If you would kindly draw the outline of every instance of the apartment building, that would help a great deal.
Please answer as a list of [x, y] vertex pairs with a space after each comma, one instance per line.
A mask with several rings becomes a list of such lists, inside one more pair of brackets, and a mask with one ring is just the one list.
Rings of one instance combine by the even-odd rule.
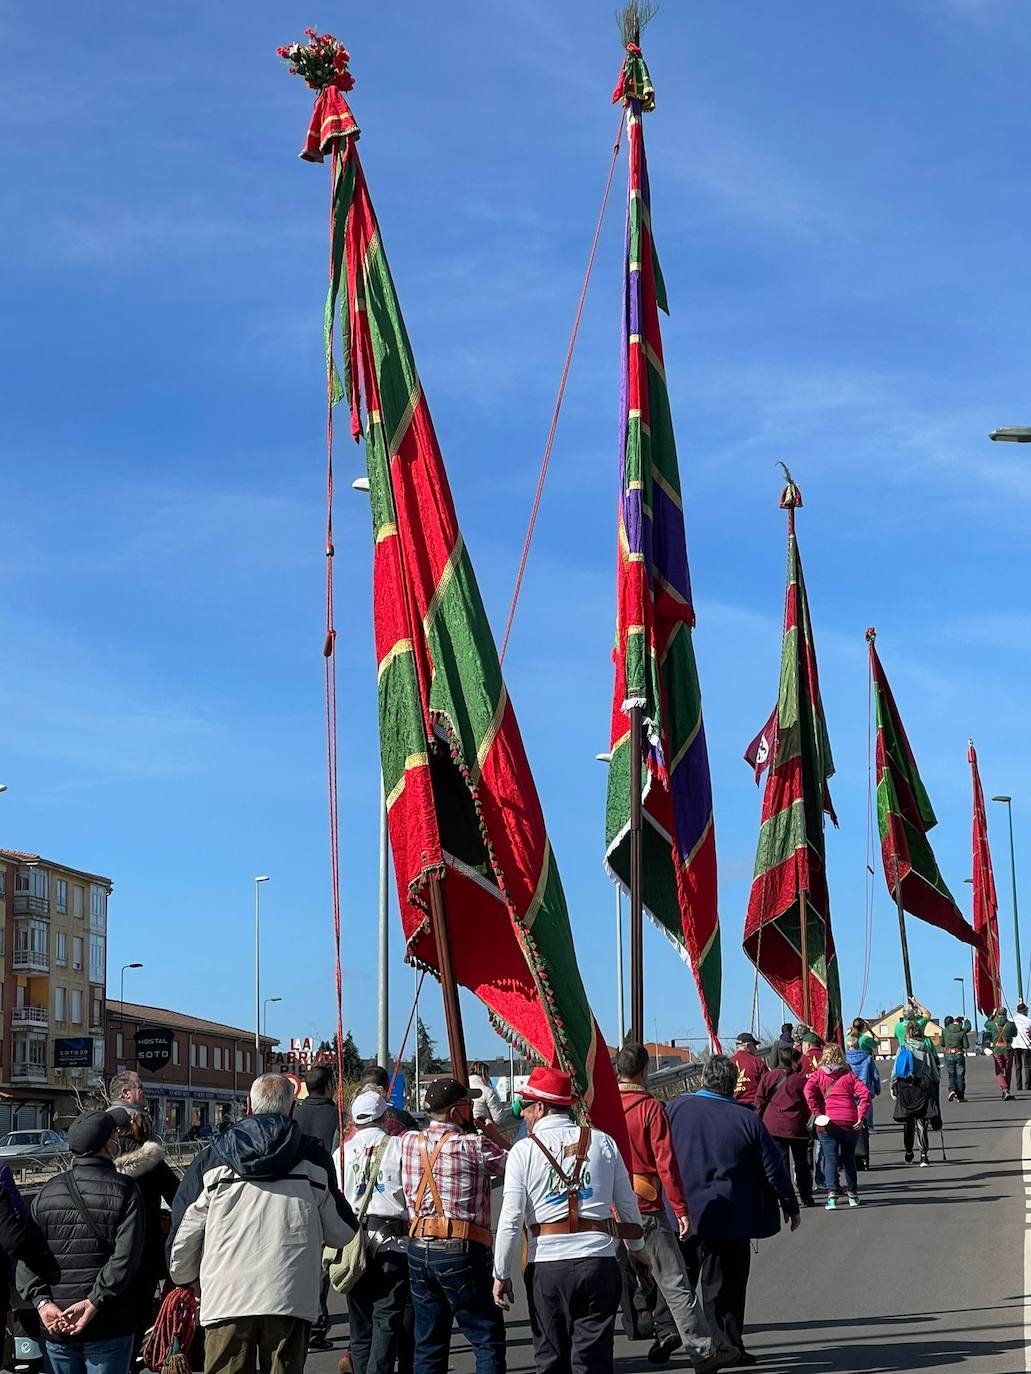
[[[168, 1009], [110, 999], [106, 1008], [107, 1077], [126, 1069], [138, 1072], [145, 1086], [150, 1113], [161, 1136], [175, 1138], [188, 1134], [191, 1129], [218, 1125], [242, 1115], [255, 1071], [254, 1032]], [[169, 1061], [162, 1069], [152, 1071], [139, 1062], [136, 1053], [136, 1032], [165, 1031], [170, 1036]], [[258, 1073], [270, 1064], [270, 1054], [278, 1040], [263, 1035]]]
[[0, 1135], [10, 1129], [49, 1125], [64, 1128], [77, 1113], [77, 1093], [84, 1092], [103, 1067], [103, 1033], [106, 978], [108, 900], [113, 887], [109, 878], [75, 869], [31, 853], [0, 849]]

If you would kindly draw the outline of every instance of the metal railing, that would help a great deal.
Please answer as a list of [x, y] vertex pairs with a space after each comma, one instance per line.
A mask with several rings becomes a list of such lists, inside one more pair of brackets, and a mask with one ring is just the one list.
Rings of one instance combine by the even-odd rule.
[[31, 1026], [47, 1028], [49, 1024], [49, 1008], [34, 1006], [15, 1007], [12, 1011], [12, 1028]]
[[48, 973], [50, 965], [49, 953], [16, 947], [12, 956], [12, 966], [15, 971], [27, 971]]

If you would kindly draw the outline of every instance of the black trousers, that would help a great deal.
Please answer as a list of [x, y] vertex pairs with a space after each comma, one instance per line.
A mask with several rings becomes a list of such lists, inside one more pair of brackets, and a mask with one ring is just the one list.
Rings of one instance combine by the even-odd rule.
[[790, 1171], [790, 1161], [793, 1161], [795, 1182], [801, 1200], [805, 1202], [813, 1202], [813, 1182], [809, 1156], [810, 1144], [809, 1139], [797, 1139], [774, 1137], [775, 1141], [781, 1153], [786, 1170]]
[[1031, 1050], [1015, 1048], [1012, 1052], [1013, 1070], [1015, 1081], [1014, 1085], [1018, 1090], [1031, 1089]]
[[536, 1371], [543, 1374], [613, 1374], [615, 1316], [620, 1305], [621, 1282], [618, 1264], [615, 1258], [604, 1257], [552, 1261], [527, 1265], [525, 1276]]
[[750, 1241], [746, 1238], [690, 1237], [681, 1243], [690, 1281], [699, 1292], [714, 1345], [744, 1350], [743, 1333], [747, 1287], [751, 1258]]
[[372, 1257], [365, 1272], [347, 1294], [351, 1351], [355, 1374], [393, 1374], [401, 1343], [405, 1308], [409, 1298], [409, 1269], [406, 1255], [380, 1252]]

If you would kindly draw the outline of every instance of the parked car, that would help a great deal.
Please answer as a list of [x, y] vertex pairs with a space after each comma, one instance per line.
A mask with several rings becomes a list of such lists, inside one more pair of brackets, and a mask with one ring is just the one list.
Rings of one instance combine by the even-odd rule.
[[0, 1160], [14, 1160], [51, 1157], [56, 1153], [67, 1152], [69, 1148], [67, 1139], [62, 1133], [50, 1129], [15, 1130], [0, 1138]]

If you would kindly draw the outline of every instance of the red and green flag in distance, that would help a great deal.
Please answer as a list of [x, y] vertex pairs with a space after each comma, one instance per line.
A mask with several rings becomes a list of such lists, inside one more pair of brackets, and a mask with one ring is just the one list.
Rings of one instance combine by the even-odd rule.
[[1004, 998], [1000, 974], [1000, 947], [997, 915], [998, 904], [988, 837], [987, 819], [975, 748], [972, 739], [968, 743], [968, 761], [971, 767], [973, 811], [972, 842], [972, 859], [974, 928], [983, 943], [975, 954], [974, 967], [975, 998], [978, 1008], [987, 1016], [991, 1016], [1003, 1004]]
[[876, 631], [870, 628], [866, 633], [876, 711], [877, 814], [885, 879], [894, 901], [898, 880], [902, 907], [911, 914], [969, 944], [984, 949], [981, 939], [963, 916], [941, 874], [926, 835], [937, 823], [875, 645]]
[[[654, 107], [654, 91], [638, 45], [631, 43], [613, 99], [626, 107], [630, 165], [624, 267], [616, 641], [614, 649], [615, 676], [606, 826], [606, 864], [624, 886], [630, 878], [630, 787], [642, 788], [642, 897], [645, 910], [693, 970], [708, 1033], [717, 1046], [721, 988], [721, 960], [711, 785], [692, 635], [694, 616], [676, 446], [664, 366], [658, 310], [667, 310], [665, 290], [652, 237], [650, 193], [641, 115]], [[641, 708], [642, 766], [640, 779], [630, 778], [631, 708]]]
[[[591, 1119], [625, 1143], [625, 1122], [610, 1060], [581, 982], [562, 885], [469, 554], [460, 531], [441, 454], [416, 366], [357, 149], [358, 130], [340, 91], [330, 89], [321, 95], [306, 156], [333, 154], [331, 285], [327, 302], [327, 360], [332, 395], [348, 397], [354, 438], [364, 433], [374, 538], [374, 614], [382, 772], [400, 906], [410, 960], [436, 972], [440, 966], [428, 915], [428, 879], [439, 876], [447, 907], [456, 979], [485, 1003], [496, 1026], [540, 1058], [570, 1072]], [[343, 362], [339, 377], [332, 360], [334, 324], [339, 315]]]
[[[759, 776], [765, 759], [768, 766], [754, 876], [746, 915], [743, 946], [746, 954], [794, 1012], [824, 1038], [838, 1038], [842, 1024], [837, 958], [832, 934], [825, 862], [824, 813], [836, 822], [827, 785], [834, 769], [821, 700], [812, 625], [795, 531], [794, 511], [802, 504], [801, 493], [789, 476], [780, 504], [788, 513], [787, 587], [779, 691], [775, 714], [746, 754]], [[801, 908], [806, 912], [806, 956], [803, 968]]]

